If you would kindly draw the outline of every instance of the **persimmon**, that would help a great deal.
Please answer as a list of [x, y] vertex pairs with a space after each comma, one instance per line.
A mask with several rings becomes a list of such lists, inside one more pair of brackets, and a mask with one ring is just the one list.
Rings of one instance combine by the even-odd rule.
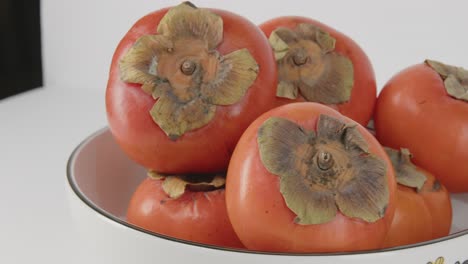
[[316, 103], [305, 102], [288, 104], [274, 109], [264, 114], [254, 121], [244, 133], [235, 150], [228, 168], [226, 187], [226, 198], [228, 214], [234, 229], [241, 241], [248, 249], [273, 252], [337, 252], [376, 249], [381, 247], [391, 223], [394, 211], [394, 195], [396, 184], [391, 164], [384, 150], [374, 137], [362, 126], [329, 107]]
[[268, 38], [274, 52], [276, 62], [278, 69], [278, 76], [276, 92], [278, 98], [278, 105], [294, 102], [307, 101], [325, 104], [365, 126], [371, 119], [376, 99], [376, 82], [372, 65], [369, 59], [361, 47], [351, 38], [333, 28], [318, 21], [305, 17], [286, 16], [275, 18], [258, 25]]
[[141, 183], [132, 196], [127, 211], [127, 218], [128, 222], [152, 232], [183, 240], [222, 247], [237, 248], [244, 248], [233, 229], [227, 214], [226, 208], [224, 183], [225, 175], [218, 174], [206, 175], [195, 177], [185, 177], [170, 175], [162, 175], [150, 171], [150, 176]]
[[271, 49], [267, 39], [257, 26], [241, 16], [223, 10], [198, 8], [187, 1], [174, 7], [161, 9], [151, 13], [138, 20], [123, 37], [115, 51], [110, 70], [106, 93], [106, 107], [109, 127], [117, 142], [129, 157], [146, 168], [163, 173], [211, 173], [225, 171], [233, 150], [241, 134], [254, 119], [274, 106], [275, 97], [276, 69]]
[[395, 149], [404, 148], [410, 149], [414, 156], [412, 160], [415, 164], [431, 173], [451, 192], [468, 192], [468, 164], [465, 160], [468, 160], [468, 112], [468, 71], [462, 68], [452, 66], [431, 60], [426, 60], [425, 62], [411, 66], [394, 75], [384, 86], [378, 98], [374, 116], [374, 123], [378, 140], [384, 145]]

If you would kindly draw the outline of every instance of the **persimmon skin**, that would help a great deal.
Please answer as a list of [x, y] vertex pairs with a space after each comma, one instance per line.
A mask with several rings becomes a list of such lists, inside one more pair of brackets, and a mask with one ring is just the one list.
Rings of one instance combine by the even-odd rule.
[[243, 48], [247, 48], [259, 66], [257, 78], [247, 91], [241, 101], [235, 104], [226, 106], [218, 106], [214, 118], [206, 125], [198, 129], [187, 132], [175, 141], [171, 140], [152, 119], [149, 112], [156, 101], [143, 91], [140, 84], [125, 83], [120, 79], [119, 66], [119, 61], [140, 36], [147, 34], [156, 34], [156, 29], [161, 19], [166, 14], [168, 7], [151, 13], [138, 20], [123, 37], [115, 51], [112, 60], [106, 92], [106, 111], [110, 130], [119, 145], [132, 160], [146, 168], [163, 173], [210, 173], [224, 171], [228, 165], [230, 157], [235, 146], [242, 133], [253, 120], [264, 112], [274, 107], [277, 72], [272, 52], [267, 39], [257, 26], [241, 16], [226, 11], [213, 9], [208, 9], [221, 16], [223, 20], [223, 41], [216, 49], [223, 55]]
[[148, 178], [143, 181], [137, 188], [132, 197], [127, 210], [127, 221], [130, 223], [150, 231], [180, 239], [206, 244], [223, 247], [238, 248], [244, 248], [234, 231], [227, 215], [225, 200], [225, 193], [224, 189], [220, 189], [207, 192], [193, 192], [188, 190], [180, 197], [176, 199], [169, 198], [162, 188], [162, 181]]
[[400, 185], [398, 185], [396, 195], [396, 206], [394, 218], [383, 247], [386, 248], [407, 245], [430, 240], [432, 239], [433, 225], [431, 213], [427, 207], [423, 198], [417, 194], [413, 189]]
[[443, 237], [449, 235], [452, 221], [452, 209], [450, 196], [447, 190], [443, 185], [439, 185], [438, 189], [434, 191], [435, 176], [419, 168], [417, 169], [426, 175], [427, 179], [425, 183], [419, 192], [414, 189], [398, 184], [397, 189], [397, 199], [395, 213], [392, 224], [384, 244], [384, 248], [407, 245], [431, 240]]
[[431, 215], [433, 225], [432, 226], [432, 239], [437, 239], [449, 235], [452, 223], [452, 206], [451, 201], [450, 194], [444, 185], [438, 184], [440, 189], [436, 190], [432, 189], [436, 180], [434, 176], [428, 172], [420, 168], [420, 170], [424, 172], [427, 178], [427, 180], [420, 193], [420, 195], [424, 200], [427, 207]]
[[294, 222], [295, 215], [287, 206], [279, 190], [279, 177], [267, 171], [260, 159], [257, 141], [257, 131], [264, 121], [273, 116], [286, 118], [309, 130], [315, 130], [318, 116], [322, 114], [340, 118], [346, 122], [355, 122], [329, 107], [315, 103], [306, 102], [289, 104], [276, 108], [264, 114], [251, 124], [241, 138], [235, 150], [228, 169], [226, 188], [226, 198], [228, 214], [232, 224], [241, 241], [248, 249], [271, 252], [294, 252], [298, 253], [337, 252], [376, 249], [381, 247], [394, 214], [394, 195], [396, 184], [391, 164], [383, 149], [373, 136], [364, 127], [357, 125], [369, 145], [370, 152], [382, 158], [387, 164], [387, 177], [389, 189], [389, 203], [384, 217], [373, 223], [368, 223], [358, 219], [352, 219], [338, 213], [334, 219], [328, 223], [313, 225], [299, 225]]
[[386, 83], [378, 97], [374, 117], [375, 126], [377, 139], [384, 145], [395, 149], [404, 148], [410, 149], [414, 156], [413, 161], [416, 165], [430, 172], [446, 187], [449, 192], [468, 192], [468, 165], [466, 161], [468, 157], [468, 102], [455, 99], [448, 95], [444, 87], [443, 81], [439, 74], [425, 64], [421, 63], [407, 68], [396, 74]]
[[[341, 104], [332, 105], [328, 105], [344, 115], [349, 117], [364, 126], [366, 126], [371, 118], [373, 113], [377, 95], [375, 75], [372, 65], [368, 57], [359, 45], [353, 40], [344, 34], [336, 30], [331, 27], [313, 19], [305, 17], [293, 16], [284, 16], [269, 20], [259, 25], [260, 28], [268, 38], [273, 30], [279, 27], [283, 27], [293, 29], [300, 23], [308, 23], [316, 26], [328, 32], [331, 36], [335, 38], [336, 42], [334, 51], [349, 58], [352, 62], [354, 67], [354, 85], [352, 91], [351, 96], [349, 101]], [[278, 97], [277, 106], [289, 103], [298, 102], [304, 102], [305, 100], [302, 96], [298, 96], [298, 98], [294, 100]]]

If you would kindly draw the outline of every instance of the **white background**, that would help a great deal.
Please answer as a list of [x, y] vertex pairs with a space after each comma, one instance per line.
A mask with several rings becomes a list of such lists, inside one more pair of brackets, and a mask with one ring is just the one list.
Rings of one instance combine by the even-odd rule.
[[[199, 7], [210, 7], [224, 9], [237, 13], [258, 24], [277, 16], [294, 15], [311, 17], [339, 30], [355, 40], [366, 52], [374, 66], [379, 88], [395, 73], [403, 68], [430, 58], [468, 68], [468, 2], [463, 0], [425, 1], [404, 0], [374, 1], [301, 0], [237, 1], [200, 1], [192, 1]], [[43, 0], [42, 17], [44, 61], [46, 84], [65, 84], [76, 89], [104, 89], [111, 57], [118, 42], [137, 19], [145, 14], [165, 6], [178, 4], [179, 1], [133, 0]]]
[[[67, 205], [66, 192], [65, 168], [68, 157], [76, 145], [91, 133], [106, 125], [104, 95], [109, 65], [114, 49], [121, 38], [138, 18], [154, 10], [179, 3], [179, 1], [127, 0], [41, 0], [42, 8], [43, 52], [45, 83], [43, 88], [0, 101], [0, 263], [98, 263], [93, 255], [80, 255], [82, 245], [72, 231], [73, 227]], [[193, 1], [197, 6], [223, 8], [242, 15], [257, 24], [280, 15], [299, 15], [313, 18], [329, 25], [353, 38], [367, 53], [374, 67], [379, 88], [394, 74], [403, 68], [429, 58], [468, 68], [468, 18], [467, 13], [468, 1], [415, 1], [403, 0], [381, 1], [334, 1], [330, 0], [312, 1], [284, 0], [280, 1]]]

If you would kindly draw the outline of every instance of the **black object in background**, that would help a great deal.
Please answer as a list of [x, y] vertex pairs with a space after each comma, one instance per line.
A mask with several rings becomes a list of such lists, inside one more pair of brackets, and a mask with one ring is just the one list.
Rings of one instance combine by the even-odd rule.
[[28, 90], [42, 86], [41, 40], [40, 35], [40, 0], [0, 0], [0, 99]]

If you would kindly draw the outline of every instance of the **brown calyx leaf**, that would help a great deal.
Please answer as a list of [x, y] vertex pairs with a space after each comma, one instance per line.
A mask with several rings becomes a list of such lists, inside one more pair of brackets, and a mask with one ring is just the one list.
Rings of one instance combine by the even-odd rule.
[[310, 75], [309, 73], [313, 69], [305, 70], [300, 72], [302, 81], [299, 85], [300, 92], [308, 101], [317, 102], [328, 104], [337, 104], [347, 102], [351, 96], [352, 88], [354, 84], [354, 71], [352, 62], [347, 58], [336, 53], [330, 53], [323, 57], [324, 62], [323, 66], [324, 66], [322, 73], [318, 76]]
[[157, 180], [161, 180], [165, 178], [165, 176], [164, 175], [157, 172], [153, 170], [148, 170], [147, 172], [147, 176], [152, 179]]
[[313, 41], [317, 43], [321, 47], [322, 53], [327, 53], [333, 51], [335, 48], [336, 40], [327, 32], [314, 25], [305, 23], [297, 24], [296, 31], [300, 39], [304, 39]]
[[225, 174], [217, 174], [195, 175], [177, 175], [161, 174], [154, 171], [149, 171], [148, 174], [150, 178], [157, 180], [163, 180], [162, 187], [165, 193], [171, 198], [176, 199], [182, 196], [188, 188], [192, 191], [210, 191], [218, 189], [223, 188], [225, 184]]
[[391, 162], [395, 172], [396, 176], [397, 183], [408, 187], [415, 188], [419, 192], [423, 187], [427, 179], [424, 173], [421, 172], [411, 161], [412, 155], [408, 149], [403, 148], [399, 150], [399, 151], [388, 147], [384, 147], [385, 150]]
[[153, 119], [168, 136], [172, 140], [176, 140], [185, 133], [204, 126], [214, 117], [216, 110], [216, 106], [204, 102], [201, 98], [197, 98], [189, 102], [181, 102], [177, 100], [177, 98], [169, 96], [159, 97], [159, 100], [155, 103], [150, 112]]
[[294, 222], [301, 225], [318, 224], [329, 222], [336, 216], [338, 209], [335, 202], [335, 198], [333, 193], [326, 189], [312, 186], [306, 181], [302, 182], [298, 182], [298, 179], [294, 177], [280, 177], [280, 191], [284, 198], [288, 208], [296, 214]]
[[361, 219], [367, 222], [374, 222], [382, 218], [385, 214], [389, 201], [389, 191], [386, 176], [387, 168], [385, 163], [381, 158], [371, 154], [360, 153], [356, 151], [352, 151], [352, 168], [346, 173], [342, 173], [343, 180], [338, 187], [339, 191], [335, 198], [340, 211], [346, 216]]
[[291, 82], [279, 81], [277, 88], [276, 95], [278, 97], [286, 98], [291, 99], [296, 99], [298, 95], [299, 90], [297, 86], [293, 85]]
[[325, 115], [321, 115], [318, 121], [317, 129], [317, 133], [320, 137], [335, 141], [341, 141], [346, 150], [354, 150], [362, 152], [367, 153], [369, 152], [367, 143], [362, 135], [357, 128], [357, 124], [347, 124], [336, 118], [329, 116]]
[[274, 52], [275, 59], [278, 61], [282, 59], [287, 53], [289, 51], [289, 47], [287, 43], [288, 42], [292, 39], [294, 39], [293, 32], [289, 30], [283, 28], [279, 28], [271, 32], [269, 39], [270, 44]]
[[201, 93], [205, 100], [211, 104], [222, 105], [230, 105], [236, 103], [244, 96], [248, 89], [253, 83], [257, 76], [259, 68], [255, 60], [247, 49], [241, 49], [225, 55], [219, 63], [217, 75], [217, 80], [206, 84], [202, 85], [201, 89]]
[[213, 50], [222, 42], [223, 36], [223, 19], [219, 16], [206, 9], [199, 9], [194, 5], [185, 2], [170, 9], [161, 20], [158, 26], [157, 31], [159, 34], [171, 37], [177, 39], [202, 39], [206, 41], [208, 50]]
[[157, 29], [158, 35], [146, 35], [139, 38], [136, 42], [122, 58], [119, 64], [122, 81], [142, 84], [141, 88], [157, 100], [150, 111], [153, 121], [174, 141], [186, 132], [203, 127], [211, 121], [216, 111], [216, 105], [231, 105], [239, 102], [256, 79], [258, 74], [258, 66], [255, 60], [247, 49], [238, 50], [223, 56], [215, 49], [223, 40], [223, 22], [222, 18], [206, 9], [200, 9], [189, 2], [185, 2], [170, 9], [161, 20]]
[[443, 64], [443, 63], [431, 60], [426, 60], [425, 63], [439, 74], [444, 81], [445, 88], [448, 94], [454, 98], [461, 100], [468, 101], [468, 70], [461, 67], [457, 67], [449, 65]]
[[345, 148], [348, 150], [355, 149], [353, 150], [359, 151], [365, 153], [369, 153], [369, 149], [367, 143], [362, 135], [357, 128], [357, 127], [356, 123], [352, 125], [348, 125], [343, 129], [345, 129], [343, 133], [343, 140]]
[[157, 85], [166, 81], [157, 74], [158, 63], [157, 58], [159, 56], [167, 50], [173, 48], [173, 43], [167, 38], [161, 35], [146, 35], [138, 39], [135, 43], [122, 58], [119, 62], [120, 75], [122, 80], [126, 82], [143, 84], [143, 90], [148, 93], [151, 94]]
[[318, 119], [316, 132], [307, 130], [292, 121], [283, 118], [273, 117], [266, 120], [259, 129], [257, 139], [261, 160], [266, 169], [271, 173], [280, 177], [280, 190], [289, 209], [296, 214], [296, 224], [318, 224], [331, 221], [335, 216], [338, 210], [346, 216], [361, 219], [368, 222], [374, 222], [383, 217], [389, 200], [388, 184], [386, 178], [386, 164], [382, 159], [368, 152], [368, 145], [354, 124], [348, 124], [338, 119], [322, 114]]
[[169, 176], [165, 177], [162, 185], [164, 192], [171, 198], [176, 199], [183, 195], [185, 192], [186, 187], [187, 183], [181, 179], [175, 176]]
[[257, 138], [261, 160], [267, 170], [272, 173], [278, 175], [285, 175], [288, 177], [293, 177], [296, 173], [293, 169], [304, 170], [306, 167], [297, 167], [296, 165], [301, 164], [310, 159], [311, 157], [309, 142], [315, 138], [315, 131], [307, 131], [300, 126], [293, 122], [283, 118], [271, 117], [265, 121], [259, 129], [258, 132]]
[[354, 83], [354, 71], [353, 64], [350, 59], [333, 51], [335, 47], [336, 40], [327, 32], [313, 25], [304, 23], [296, 26], [294, 30], [281, 27], [273, 31], [270, 35], [269, 40], [274, 52], [278, 66], [279, 76], [278, 81], [277, 96], [293, 99], [297, 98], [297, 91], [299, 90], [303, 97], [309, 101], [327, 104], [337, 104], [346, 102], [350, 99], [351, 93]]

